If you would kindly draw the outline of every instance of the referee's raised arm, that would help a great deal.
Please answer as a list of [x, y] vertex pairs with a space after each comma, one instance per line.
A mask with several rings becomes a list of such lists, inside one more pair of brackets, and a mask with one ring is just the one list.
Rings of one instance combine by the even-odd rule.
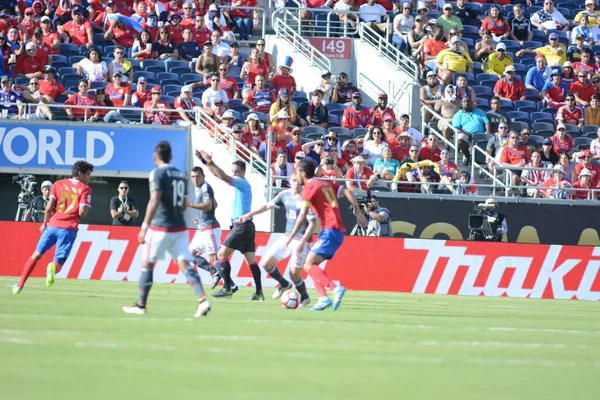
[[220, 167], [213, 162], [210, 154], [203, 150], [196, 150], [195, 154], [208, 168], [216, 177], [222, 180], [229, 185], [234, 186], [233, 178], [225, 173]]

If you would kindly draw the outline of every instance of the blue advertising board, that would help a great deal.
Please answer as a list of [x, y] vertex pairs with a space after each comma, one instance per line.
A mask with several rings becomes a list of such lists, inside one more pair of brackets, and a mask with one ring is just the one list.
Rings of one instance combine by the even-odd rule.
[[183, 129], [153, 129], [143, 125], [135, 126], [80, 125], [57, 122], [52, 124], [4, 124], [0, 126], [0, 167], [13, 167], [69, 169], [73, 163], [79, 160], [85, 160], [93, 164], [96, 171], [116, 171], [149, 172], [154, 169], [153, 152], [155, 145], [162, 140], [169, 140], [173, 153], [172, 164], [182, 171], [187, 169], [187, 155], [188, 133]]

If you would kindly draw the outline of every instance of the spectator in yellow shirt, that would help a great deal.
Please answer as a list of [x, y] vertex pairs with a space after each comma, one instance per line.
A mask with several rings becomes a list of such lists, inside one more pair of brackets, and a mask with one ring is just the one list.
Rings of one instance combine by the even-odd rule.
[[437, 56], [435, 65], [437, 69], [439, 78], [442, 80], [442, 86], [445, 86], [450, 83], [454, 72], [466, 72], [473, 73], [473, 69], [472, 66], [473, 62], [468, 52], [460, 49], [460, 38], [454, 35], [450, 41], [450, 48], [442, 50]]
[[540, 54], [544, 55], [546, 59], [549, 66], [553, 66], [562, 65], [566, 60], [566, 47], [564, 44], [560, 44], [558, 40], [558, 35], [553, 31], [549, 36], [549, 44], [543, 47], [535, 49], [525, 49], [519, 50], [516, 54], [517, 57], [520, 57], [524, 54], [529, 53], [536, 54]]
[[511, 56], [507, 54], [506, 49], [506, 45], [501, 42], [496, 45], [496, 51], [488, 56], [487, 65], [485, 72], [491, 74], [496, 74], [500, 79], [503, 75], [506, 67], [514, 65], [514, 61]]
[[600, 15], [600, 11], [595, 10], [595, 5], [593, 0], [585, 0], [585, 10], [578, 12], [574, 19], [574, 25], [578, 25], [581, 19], [584, 15], [588, 16], [588, 20], [589, 28], [593, 28], [597, 26], [598, 22], [597, 20]]

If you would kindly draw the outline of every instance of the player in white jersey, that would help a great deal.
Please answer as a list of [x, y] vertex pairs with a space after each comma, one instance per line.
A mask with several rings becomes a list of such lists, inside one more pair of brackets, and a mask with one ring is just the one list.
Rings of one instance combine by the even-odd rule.
[[[295, 225], [302, 203], [301, 195], [302, 187], [293, 173], [289, 181], [292, 188], [281, 191], [274, 199], [255, 210], [241, 217], [242, 220], [248, 219], [256, 215], [277, 207], [285, 206], [286, 214], [286, 233], [279, 238], [276, 242], [269, 247], [266, 253], [261, 259], [259, 264], [268, 274], [279, 282], [280, 286], [272, 295], [273, 300], [279, 298], [284, 291], [291, 288], [291, 284], [281, 276], [276, 264], [281, 261], [291, 256], [291, 264], [290, 277], [300, 294], [302, 307], [310, 303], [305, 284], [300, 275], [310, 248], [310, 241], [316, 222], [315, 214], [309, 213], [303, 227], [292, 240], [289, 246], [285, 245]], [[303, 245], [297, 246], [304, 237]]]

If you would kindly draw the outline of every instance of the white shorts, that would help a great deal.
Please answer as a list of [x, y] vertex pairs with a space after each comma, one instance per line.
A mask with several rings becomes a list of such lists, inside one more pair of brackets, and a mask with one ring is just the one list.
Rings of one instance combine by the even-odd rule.
[[221, 229], [220, 227], [216, 228], [206, 228], [202, 230], [197, 230], [189, 246], [190, 250], [195, 250], [199, 254], [206, 253], [210, 255], [217, 254], [220, 247]]
[[165, 252], [168, 252], [171, 257], [176, 261], [189, 261], [193, 259], [188, 249], [188, 241], [189, 239], [187, 230], [179, 232], [168, 232], [156, 230], [149, 228], [145, 237], [145, 242], [142, 253], [142, 260], [153, 263], [164, 258]]
[[303, 266], [311, 246], [311, 243], [306, 243], [300, 248], [298, 248], [299, 239], [293, 239], [287, 247], [283, 247], [285, 243], [288, 239], [288, 235], [282, 235], [275, 243], [268, 248], [263, 258], [265, 260], [271, 257], [275, 258], [278, 262], [290, 256], [291, 254], [291, 266], [301, 270]]

